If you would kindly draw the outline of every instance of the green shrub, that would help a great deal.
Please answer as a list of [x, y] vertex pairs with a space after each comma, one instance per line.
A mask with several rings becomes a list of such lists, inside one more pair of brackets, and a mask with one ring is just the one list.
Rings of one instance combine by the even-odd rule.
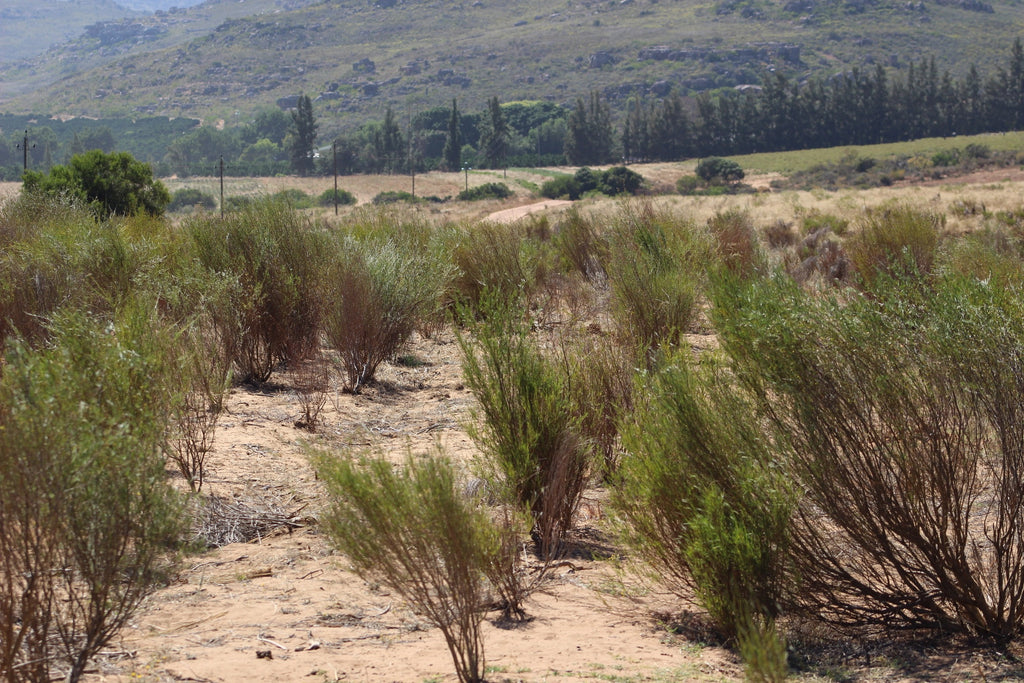
[[458, 194], [457, 199], [464, 201], [474, 201], [488, 199], [504, 199], [512, 196], [512, 191], [503, 183], [484, 183], [484, 184], [473, 187], [463, 191]]
[[969, 159], [979, 160], [988, 159], [991, 155], [991, 148], [986, 145], [977, 143], [971, 143], [966, 146], [963, 151], [964, 155]]
[[167, 456], [184, 478], [193, 492], [199, 492], [204, 484], [206, 456], [213, 450], [216, 426], [223, 409], [223, 401], [230, 383], [232, 360], [212, 321], [216, 305], [205, 305], [186, 322], [175, 339], [179, 342], [178, 382], [183, 394], [171, 412], [171, 423], [165, 449]]
[[875, 287], [881, 278], [896, 277], [906, 277], [915, 278], [930, 273], [936, 256], [939, 239], [939, 232], [944, 223], [943, 216], [931, 214], [906, 206], [898, 206], [869, 212], [860, 223], [859, 230], [846, 241], [845, 246], [853, 265], [865, 288], [869, 290]]
[[620, 439], [620, 427], [633, 412], [639, 399], [635, 385], [636, 368], [642, 366], [642, 359], [636, 358], [636, 350], [621, 343], [611, 335], [586, 335], [563, 342], [562, 354], [568, 359], [569, 389], [573, 413], [577, 416], [579, 433], [594, 449], [603, 478], [608, 482], [616, 473], [623, 451]]
[[73, 157], [68, 166], [53, 166], [48, 174], [32, 171], [25, 172], [23, 191], [30, 193], [36, 192], [56, 197], [69, 196], [84, 201], [101, 220], [113, 215], [133, 215], [137, 213], [162, 215], [171, 198], [166, 188], [159, 180], [155, 180], [150, 165], [136, 160], [126, 152], [105, 153], [99, 150], [93, 150]]
[[931, 159], [933, 165], [939, 167], [947, 167], [957, 165], [960, 161], [960, 150], [952, 149], [950, 150], [945, 150], [935, 153]]
[[393, 241], [374, 241], [360, 242], [348, 237], [335, 250], [337, 257], [326, 272], [323, 291], [325, 302], [323, 321], [324, 335], [337, 354], [347, 380], [346, 389], [356, 393], [373, 378], [380, 363], [397, 355], [421, 320], [435, 317], [442, 304], [442, 298], [452, 274], [452, 268], [432, 253], [403, 248]]
[[507, 301], [498, 292], [488, 292], [482, 303], [484, 319], [470, 327], [471, 336], [460, 336], [465, 383], [479, 403], [479, 418], [468, 426], [469, 434], [484, 455], [483, 467], [499, 491], [532, 516], [532, 536], [541, 557], [551, 558], [562, 552], [564, 537], [571, 527], [585, 486], [589, 464], [587, 451], [578, 434], [578, 424], [568, 392], [566, 374], [555, 360], [547, 358], [531, 338], [520, 307]]
[[593, 284], [603, 283], [606, 279], [604, 264], [608, 259], [608, 240], [600, 233], [597, 221], [582, 215], [574, 206], [568, 211], [557, 225], [553, 241], [559, 255], [588, 281]]
[[275, 202], [281, 203], [293, 209], [302, 209], [311, 208], [314, 204], [314, 200], [309, 194], [298, 188], [289, 188], [277, 192], [270, 196], [269, 200]]
[[573, 176], [573, 178], [578, 186], [580, 195], [590, 192], [597, 189], [601, 178], [601, 172], [596, 172], [585, 166], [578, 169]]
[[400, 471], [385, 459], [364, 459], [357, 463], [322, 453], [313, 459], [320, 479], [326, 484], [330, 504], [324, 522], [332, 541], [349, 558], [360, 577], [378, 579], [412, 605], [414, 610], [440, 629], [451, 654], [460, 683], [476, 683], [484, 680], [485, 664], [481, 626], [485, 593], [483, 578], [502, 545], [499, 532], [485, 514], [456, 490], [453, 467], [442, 457], [408, 458]]
[[1024, 318], [1019, 290], [994, 281], [952, 275], [934, 278], [928, 288], [904, 279], [879, 279], [871, 297], [814, 298], [782, 277], [715, 289], [714, 321], [738, 376], [764, 403], [763, 413], [793, 449], [788, 470], [802, 494], [793, 530], [793, 564], [801, 583], [795, 608], [850, 627], [920, 627], [1006, 638], [1019, 634], [1024, 623], [1024, 577], [1018, 570], [1024, 542], [1019, 492], [1024, 484]]
[[836, 235], [842, 237], [847, 233], [850, 221], [848, 219], [837, 216], [833, 214], [822, 213], [817, 211], [811, 211], [801, 219], [801, 232], [805, 235], [809, 235], [823, 229], [827, 229]]
[[710, 157], [698, 161], [696, 168], [696, 175], [709, 185], [714, 184], [733, 183], [743, 179], [746, 175], [739, 164], [734, 161], [717, 157]]
[[306, 357], [317, 347], [321, 312], [318, 285], [330, 252], [323, 234], [296, 212], [278, 203], [264, 200], [223, 219], [212, 216], [196, 216], [187, 220], [185, 226], [192, 240], [198, 262], [210, 275], [225, 278], [227, 288], [216, 302], [213, 323], [242, 382], [266, 382], [279, 364], [297, 361]]
[[231, 212], [244, 210], [251, 207], [259, 201], [251, 196], [241, 195], [232, 195], [225, 198], [224, 205], [225, 203], [224, 209]]
[[655, 376], [650, 402], [627, 428], [624, 436], [627, 453], [620, 468], [621, 477], [614, 493], [614, 504], [625, 523], [625, 539], [679, 595], [689, 595], [692, 590], [720, 629], [733, 636], [752, 619], [774, 618], [786, 592], [790, 516], [793, 502], [773, 439], [761, 427], [752, 397], [739, 389], [724, 367], [712, 361], [693, 369], [688, 352], [672, 356], [671, 363]]
[[605, 266], [611, 290], [611, 308], [621, 335], [632, 340], [642, 348], [651, 349], [678, 344], [681, 336], [688, 331], [695, 319], [704, 269], [709, 261], [711, 253], [705, 233], [669, 214], [656, 212], [652, 206], [645, 204], [625, 206], [613, 224], [609, 238], [608, 260]]
[[9, 242], [0, 254], [0, 348], [5, 337], [17, 334], [34, 344], [45, 340], [49, 317], [60, 308], [82, 308], [101, 314], [110, 314], [120, 302], [130, 297], [139, 282], [160, 267], [163, 255], [160, 250], [166, 234], [163, 223], [157, 220], [151, 225], [146, 224], [150, 219], [141, 217], [97, 222], [88, 210], [56, 209], [59, 200], [40, 198], [32, 201], [40, 212], [34, 230], [21, 233], [21, 239]]
[[597, 188], [602, 193], [609, 196], [634, 195], [641, 189], [644, 180], [642, 176], [634, 171], [624, 166], [616, 166], [608, 169], [601, 173]]
[[560, 175], [544, 182], [541, 187], [540, 192], [543, 197], [553, 199], [567, 198], [570, 200], [578, 200], [582, 194], [582, 189], [579, 184], [573, 176], [564, 175]]
[[405, 191], [385, 191], [379, 193], [373, 198], [372, 203], [376, 205], [383, 205], [401, 202], [414, 203], [425, 200]]
[[998, 230], [983, 230], [963, 237], [952, 244], [941, 254], [938, 266], [943, 271], [973, 277], [986, 282], [993, 280], [1003, 286], [1013, 286], [1024, 285], [1024, 264], [1021, 260], [1018, 247], [1013, 238]]
[[206, 210], [213, 210], [217, 208], [216, 200], [213, 196], [193, 188], [182, 188], [174, 192], [171, 196], [171, 200], [167, 207], [167, 211], [174, 212], [196, 208], [200, 208]]
[[530, 237], [529, 226], [523, 223], [500, 224], [486, 223], [449, 227], [443, 238], [446, 243], [445, 248], [459, 271], [453, 282], [454, 298], [478, 312], [485, 292], [498, 292], [508, 300], [519, 299], [531, 301], [544, 280], [549, 260], [549, 242]]
[[764, 266], [764, 258], [756, 232], [749, 214], [738, 210], [716, 213], [708, 222], [709, 230], [715, 244], [719, 262], [735, 274], [750, 275]]
[[679, 194], [684, 195], [691, 195], [696, 194], [700, 186], [701, 180], [697, 175], [688, 176], [679, 177], [676, 183], [676, 189]]
[[161, 446], [173, 397], [175, 365], [164, 344], [170, 334], [147, 312], [151, 307], [134, 306], [115, 321], [95, 320], [77, 312], [59, 316], [53, 322], [50, 345], [39, 351], [17, 342], [9, 351], [0, 384], [0, 577], [0, 672], [7, 681], [52, 681], [54, 664], [63, 663], [60, 679], [77, 682], [85, 671], [87, 662], [107, 645], [132, 616], [144, 598], [165, 579], [168, 557], [182, 530], [180, 502], [166, 481]]
[[317, 204], [322, 207], [327, 207], [335, 205], [335, 197], [337, 197], [337, 204], [343, 206], [357, 204], [357, 198], [349, 191], [342, 189], [336, 191], [332, 188], [321, 193], [317, 199]]

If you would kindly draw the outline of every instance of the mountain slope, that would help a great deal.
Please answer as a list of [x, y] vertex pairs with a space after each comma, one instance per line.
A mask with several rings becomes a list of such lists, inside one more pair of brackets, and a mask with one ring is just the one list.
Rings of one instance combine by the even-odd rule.
[[898, 68], [934, 56], [940, 69], [962, 75], [973, 62], [984, 74], [1007, 63], [1013, 39], [1024, 33], [1024, 7], [1019, 0], [918, 0], [561, 0], [553, 4], [547, 0], [406, 0], [385, 8], [362, 0], [335, 0], [306, 5], [245, 0], [247, 16], [230, 18], [225, 7], [238, 8], [239, 2], [215, 2], [137, 21], [153, 35], [101, 46], [84, 39], [71, 43], [24, 67], [0, 71], [0, 95], [0, 110], [95, 115], [145, 113], [243, 121], [259, 108], [302, 92], [318, 97], [317, 115], [343, 126], [381, 116], [388, 105], [404, 116], [458, 98], [462, 110], [481, 109], [487, 97], [498, 95], [502, 100], [543, 99], [567, 102], [596, 88], [619, 107], [629, 97], [663, 93], [670, 88], [683, 93], [757, 82], [764, 70], [779, 70], [794, 78], [823, 77], [855, 67], [872, 68], [874, 63]]
[[14, 62], [34, 57], [44, 52], [48, 46], [64, 43], [78, 38], [87, 25], [100, 21], [118, 20], [131, 16], [133, 12], [111, 0], [4, 0], [0, 9], [0, 44], [3, 48], [0, 52], [0, 63]]

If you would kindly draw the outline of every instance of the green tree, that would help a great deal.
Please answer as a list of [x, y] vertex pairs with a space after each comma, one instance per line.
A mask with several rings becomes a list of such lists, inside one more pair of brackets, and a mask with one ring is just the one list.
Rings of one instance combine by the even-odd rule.
[[612, 140], [612, 131], [610, 111], [607, 104], [603, 103], [597, 91], [592, 91], [586, 105], [580, 97], [568, 119], [564, 152], [569, 163], [577, 165], [598, 164], [607, 162], [611, 156]]
[[631, 161], [645, 160], [649, 157], [651, 150], [651, 137], [652, 109], [645, 109], [641, 101], [631, 98], [627, 105], [627, 112], [621, 139], [624, 159]]
[[298, 101], [296, 109], [292, 114], [292, 128], [288, 142], [288, 146], [293, 169], [301, 176], [307, 176], [314, 168], [314, 145], [317, 135], [318, 126], [313, 112], [312, 101], [307, 95], [300, 95]]
[[105, 152], [115, 151], [116, 143], [112, 133], [108, 127], [87, 129], [80, 133], [75, 133], [70, 144], [68, 158], [94, 149], [98, 149]]
[[499, 168], [503, 166], [508, 155], [510, 132], [501, 106], [496, 96], [489, 100], [488, 107], [489, 118], [487, 128], [481, 140], [481, 147], [487, 166], [494, 168]]
[[260, 110], [256, 115], [253, 121], [244, 128], [242, 135], [245, 142], [252, 144], [262, 139], [268, 139], [278, 145], [282, 144], [289, 131], [292, 122], [287, 113], [276, 107]]
[[459, 170], [461, 163], [462, 138], [461, 134], [460, 117], [456, 101], [453, 97], [451, 115], [449, 119], [448, 132], [448, 138], [445, 144], [443, 152], [443, 158], [445, 167], [450, 171], [454, 171]]
[[405, 145], [401, 131], [391, 108], [387, 107], [385, 118], [381, 130], [381, 149], [385, 167], [389, 173], [403, 166], [405, 154]]
[[715, 157], [709, 157], [698, 162], [696, 169], [696, 174], [709, 184], [724, 182], [732, 183], [743, 179], [745, 174], [739, 164], [731, 160]]
[[[283, 154], [279, 146], [269, 139], [261, 138], [256, 142], [247, 146], [239, 157], [238, 162], [245, 172], [252, 175], [275, 175], [277, 163]], [[280, 166], [287, 167], [283, 161]]]
[[24, 192], [40, 192], [52, 196], [70, 196], [85, 202], [101, 220], [113, 215], [134, 215], [142, 212], [152, 215], [162, 215], [170, 199], [170, 194], [161, 182], [153, 178], [152, 170], [149, 165], [136, 160], [125, 151], [107, 154], [99, 150], [94, 150], [73, 157], [67, 166], [54, 166], [48, 174], [32, 171], [26, 172], [24, 176]]

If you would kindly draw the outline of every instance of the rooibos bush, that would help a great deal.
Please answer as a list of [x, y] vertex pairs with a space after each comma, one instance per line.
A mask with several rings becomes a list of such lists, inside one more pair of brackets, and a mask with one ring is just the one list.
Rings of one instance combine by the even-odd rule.
[[774, 440], [760, 428], [753, 399], [738, 388], [724, 369], [712, 361], [702, 368], [692, 368], [688, 352], [672, 357], [672, 364], [656, 372], [652, 398], [625, 431], [626, 454], [623, 459], [613, 502], [625, 524], [627, 541], [653, 566], [673, 590], [684, 596], [692, 590], [718, 626], [727, 634], [735, 635], [753, 619], [773, 619], [778, 613], [787, 582], [789, 522], [793, 499], [783, 471], [778, 469]]
[[325, 521], [329, 535], [361, 576], [379, 578], [442, 631], [461, 683], [482, 682], [485, 668], [481, 623], [483, 618], [482, 604], [486, 593], [483, 577], [493, 563], [500, 544], [499, 532], [484, 512], [457, 491], [452, 466], [441, 457], [408, 458], [400, 470], [384, 459], [364, 459], [357, 463], [320, 453], [315, 459], [316, 470], [329, 491], [329, 506]]
[[181, 529], [178, 500], [166, 482], [161, 448], [171, 397], [173, 363], [164, 344], [167, 334], [152, 317], [135, 309], [112, 324], [88, 319], [84, 314], [61, 315], [54, 324], [52, 342], [45, 350], [32, 350], [20, 343], [11, 348], [0, 384], [0, 676], [9, 681], [46, 681], [56, 661], [67, 664], [66, 681], [79, 680], [88, 662], [129, 619], [145, 596], [162, 580], [165, 560]]
[[209, 272], [230, 278], [237, 285], [230, 303], [217, 307], [215, 321], [241, 382], [266, 382], [277, 365], [306, 358], [317, 345], [321, 313], [317, 287], [329, 250], [326, 238], [299, 214], [279, 203], [263, 201], [223, 218], [209, 216], [194, 217], [186, 224], [193, 241], [198, 262]]
[[338, 353], [340, 363], [347, 379], [347, 389], [356, 392], [373, 378], [380, 363], [396, 355], [420, 322], [436, 315], [452, 270], [432, 253], [415, 252], [392, 241], [359, 241], [349, 238], [338, 248], [336, 261], [327, 269], [323, 291], [326, 303], [323, 320], [324, 332], [330, 344]]
[[776, 432], [785, 435], [792, 448], [789, 468], [802, 494], [793, 526], [794, 561], [801, 583], [795, 606], [837, 624], [864, 627], [922, 627], [1008, 638], [1020, 633], [1024, 617], [1024, 577], [1019, 570], [1024, 554], [1024, 506], [1019, 493], [1024, 487], [1024, 331], [1021, 294], [1016, 287], [951, 275], [922, 288], [916, 281], [878, 278], [871, 297], [814, 298], [781, 277], [716, 289], [715, 321], [739, 377], [759, 395]]
[[633, 340], [643, 348], [651, 349], [678, 344], [681, 336], [688, 331], [696, 316], [703, 273], [711, 254], [705, 232], [666, 214], [656, 212], [650, 204], [626, 205], [610, 230], [607, 269], [612, 295], [612, 311], [622, 335]]
[[862, 222], [859, 230], [846, 241], [845, 247], [851, 261], [865, 288], [872, 290], [879, 278], [896, 277], [908, 277], [913, 278], [930, 273], [936, 257], [940, 229], [944, 221], [943, 217], [923, 212], [906, 205], [869, 212]]
[[484, 319], [470, 328], [471, 336], [460, 336], [466, 385], [478, 400], [482, 424], [469, 426], [470, 435], [485, 454], [484, 466], [488, 474], [509, 499], [532, 515], [532, 534], [541, 556], [552, 557], [561, 551], [564, 536], [571, 527], [586, 483], [589, 461], [587, 450], [578, 432], [578, 418], [574, 415], [568, 391], [566, 374], [554, 359], [546, 358], [524, 324], [522, 309], [493, 295], [486, 295], [482, 309]]

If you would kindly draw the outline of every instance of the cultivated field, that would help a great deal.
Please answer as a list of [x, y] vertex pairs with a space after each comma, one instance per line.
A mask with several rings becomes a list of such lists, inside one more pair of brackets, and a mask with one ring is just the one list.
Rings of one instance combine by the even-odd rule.
[[[334, 549], [322, 523], [327, 504], [324, 488], [309, 460], [310, 447], [346, 454], [374, 451], [396, 463], [446, 452], [465, 481], [475, 477], [485, 456], [469, 425], [480, 425], [479, 403], [464, 372], [463, 330], [449, 323], [414, 332], [400, 352], [384, 362], [359, 394], [344, 390], [344, 378], [335, 374], [320, 391], [324, 403], [313, 431], [306, 426], [308, 367], [276, 367], [268, 382], [230, 388], [205, 465], [206, 514], [192, 523], [196, 536], [236, 541], [187, 553], [168, 585], [154, 592], [90, 666], [85, 680], [108, 683], [134, 681], [456, 681], [441, 632], [382, 582], [358, 578], [348, 558]], [[610, 489], [596, 470], [590, 474], [563, 552], [549, 568], [541, 586], [524, 604], [529, 620], [510, 626], [489, 612], [483, 626], [488, 681], [743, 681], [744, 664], [733, 643], [715, 632], [693, 594], [680, 596], [659, 579], [617, 536]], [[801, 241], [825, 217], [845, 241], [859, 232], [866, 217], [904, 206], [941, 218], [943, 241], [997, 230], [995, 215], [1021, 213], [1024, 171], [1008, 169], [941, 181], [864, 190], [774, 192], [768, 188], [775, 173], [753, 174], [745, 180], [763, 191], [735, 196], [697, 197], [663, 194], [640, 200], [584, 199], [574, 206], [591, 226], [610, 226], [643, 209], [695, 227], [737, 212], [745, 217], [772, 264], [796, 265]], [[791, 640], [791, 678], [802, 681], [925, 681], [1008, 680], [1023, 677], [1019, 636], [993, 646], [969, 638], [890, 633], [853, 639], [807, 619], [780, 620]], [[507, 172], [470, 172], [468, 185], [504, 180], [517, 194], [507, 201], [430, 203], [384, 210], [394, 223], [438, 228], [455, 223], [472, 232], [494, 214], [507, 224], [521, 207], [535, 234], [558, 234], [572, 219], [567, 202], [543, 201], [532, 191], [549, 176], [537, 171], [512, 169]], [[608, 282], [567, 279], [534, 291], [532, 315], [538, 336], [551, 345], [563, 331], [580, 330], [595, 338], [611, 337], [614, 324]], [[365, 205], [380, 191], [411, 189], [408, 176], [341, 177], [338, 183], [360, 201], [335, 218], [331, 209], [308, 210], [327, 226], [371, 225], [375, 209]], [[225, 179], [225, 194], [257, 197], [295, 188], [315, 196], [334, 186], [332, 178]], [[719, 347], [704, 300], [680, 340], [700, 358]], [[431, 173], [415, 178], [417, 195], [453, 196], [468, 182], [464, 174]], [[671, 188], [693, 163], [634, 166], [654, 187]], [[165, 179], [170, 191], [186, 186], [217, 195], [216, 178]], [[525, 572], [540, 572], [543, 563], [524, 547]], [[787, 245], [767, 247], [772, 232], [793, 234]], [[17, 192], [17, 184], [0, 185], [0, 200]], [[174, 486], [187, 492], [183, 476], [173, 473]]]

